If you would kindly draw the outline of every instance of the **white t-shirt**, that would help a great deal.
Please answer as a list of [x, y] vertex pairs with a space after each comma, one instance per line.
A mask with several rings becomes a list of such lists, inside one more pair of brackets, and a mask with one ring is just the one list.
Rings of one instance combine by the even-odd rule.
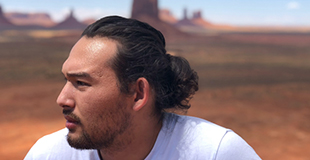
[[[239, 136], [229, 129], [224, 128], [205, 120], [199, 118], [187, 116], [184, 116], [168, 113], [164, 115], [163, 126], [157, 138], [155, 145], [145, 160], [260, 160], [260, 158], [250, 146]], [[96, 160], [100, 160], [97, 150], [78, 150], [71, 147], [68, 145], [66, 138], [68, 131], [66, 128], [41, 138], [36, 143], [29, 151], [24, 160]]]

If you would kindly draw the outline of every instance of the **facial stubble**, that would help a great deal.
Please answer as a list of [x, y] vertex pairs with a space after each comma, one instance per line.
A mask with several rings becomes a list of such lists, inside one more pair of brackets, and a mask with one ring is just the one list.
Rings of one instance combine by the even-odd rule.
[[129, 112], [124, 110], [124, 108], [119, 103], [117, 108], [116, 106], [112, 111], [108, 111], [104, 113], [104, 115], [99, 115], [100, 121], [105, 122], [103, 126], [98, 126], [98, 124], [90, 123], [87, 127], [81, 122], [79, 118], [72, 113], [70, 115], [79, 121], [79, 125], [82, 130], [81, 134], [76, 138], [74, 138], [68, 134], [67, 136], [67, 140], [70, 146], [77, 149], [112, 149], [110, 148], [119, 149], [126, 143], [129, 143], [129, 139], [123, 140], [117, 138], [123, 134], [129, 129], [132, 123], [131, 120], [131, 116]]

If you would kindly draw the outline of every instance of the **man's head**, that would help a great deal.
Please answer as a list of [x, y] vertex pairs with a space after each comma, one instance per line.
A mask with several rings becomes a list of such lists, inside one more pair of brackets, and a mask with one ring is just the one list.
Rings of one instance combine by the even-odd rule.
[[[198, 88], [197, 83], [198, 78], [185, 59], [167, 54], [165, 48], [165, 41], [163, 35], [158, 31], [147, 24], [131, 19], [127, 19], [115, 16], [111, 16], [99, 20], [85, 29], [80, 40], [75, 45], [72, 49], [68, 58], [63, 65], [62, 71], [66, 78], [67, 82], [59, 96], [57, 102], [63, 109], [64, 114], [67, 121], [66, 125], [69, 130], [68, 141], [72, 147], [84, 149], [90, 149], [109, 148], [112, 146], [123, 146], [120, 144], [129, 143], [133, 138], [135, 128], [141, 128], [138, 123], [145, 123], [147, 119], [154, 119], [159, 121], [160, 114], [164, 109], [173, 108], [189, 108], [188, 101], [190, 97]], [[148, 127], [152, 124], [146, 124]]]

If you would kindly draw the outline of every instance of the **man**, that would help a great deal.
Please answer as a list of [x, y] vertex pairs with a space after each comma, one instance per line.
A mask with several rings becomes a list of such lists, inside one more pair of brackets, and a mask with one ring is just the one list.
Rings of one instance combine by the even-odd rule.
[[185, 59], [167, 54], [165, 48], [165, 41], [163, 35], [157, 30], [145, 23], [116, 16], [109, 16], [101, 19], [86, 28], [80, 39], [72, 49], [68, 58], [63, 64], [62, 71], [67, 81], [57, 100], [58, 104], [63, 108], [63, 113], [66, 120], [66, 128], [41, 138], [30, 150], [25, 159], [86, 160], [90, 159], [95, 160], [139, 160], [143, 159], [150, 160], [170, 160], [175, 159], [188, 160], [199, 159], [222, 160], [226, 159], [241, 160], [260, 159], [255, 152], [245, 141], [232, 131], [198, 118], [183, 116], [165, 112], [168, 109], [181, 109], [185, 110], [189, 108], [189, 100], [198, 88], [198, 76], [190, 67]]

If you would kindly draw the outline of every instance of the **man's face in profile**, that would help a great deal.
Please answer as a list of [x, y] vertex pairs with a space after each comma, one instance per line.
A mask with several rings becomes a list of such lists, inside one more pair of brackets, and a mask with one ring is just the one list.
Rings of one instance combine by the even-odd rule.
[[63, 112], [67, 121], [66, 126], [69, 130], [67, 138], [69, 144], [73, 147], [81, 149], [100, 149], [109, 147], [114, 143], [121, 139], [123, 144], [131, 140], [128, 134], [123, 134], [130, 129], [132, 125], [130, 109], [133, 103], [130, 99], [131, 95], [126, 95], [119, 90], [118, 79], [113, 69], [108, 64], [115, 55], [117, 51], [117, 42], [106, 38], [98, 37], [90, 38], [82, 37], [75, 45], [72, 49], [68, 58], [63, 65], [62, 71], [67, 81], [56, 102], [63, 108]]

